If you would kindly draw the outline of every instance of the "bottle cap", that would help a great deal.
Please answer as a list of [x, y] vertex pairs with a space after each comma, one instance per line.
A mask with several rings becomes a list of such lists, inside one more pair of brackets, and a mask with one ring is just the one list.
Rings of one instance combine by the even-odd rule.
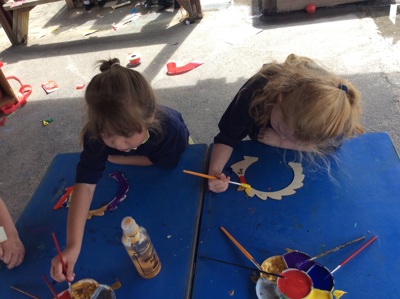
[[121, 228], [122, 228], [124, 233], [127, 234], [131, 234], [138, 230], [138, 226], [136, 222], [132, 217], [128, 216], [124, 218], [123, 219], [121, 224]]

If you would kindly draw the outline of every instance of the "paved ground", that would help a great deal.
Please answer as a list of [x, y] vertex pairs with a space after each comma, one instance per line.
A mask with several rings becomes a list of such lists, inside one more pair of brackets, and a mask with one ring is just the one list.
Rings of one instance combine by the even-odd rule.
[[[141, 53], [143, 62], [137, 69], [149, 79], [161, 102], [182, 112], [195, 141], [199, 143], [212, 143], [220, 117], [230, 101], [242, 84], [260, 68], [262, 64], [273, 59], [281, 61], [290, 53], [309, 56], [318, 60], [334, 71], [353, 81], [363, 94], [363, 122], [367, 131], [387, 131], [400, 151], [400, 103], [400, 34], [398, 13], [395, 26], [389, 19], [389, 7], [370, 7], [363, 5], [349, 5], [337, 8], [319, 9], [312, 15], [300, 12], [271, 17], [260, 16], [257, 3], [242, 0], [238, 3], [217, 2], [213, 0], [203, 1], [204, 19], [190, 25], [185, 25], [181, 22], [182, 14], [179, 9], [167, 9], [136, 7], [143, 16], [115, 31], [110, 24], [117, 23], [134, 9], [135, 4], [115, 10], [94, 8], [92, 13], [83, 13], [83, 8], [67, 10], [61, 1], [36, 7], [31, 12], [29, 39], [27, 46], [11, 46], [4, 32], [0, 32], [0, 59], [4, 64], [2, 69], [5, 74], [18, 76], [23, 82], [32, 85], [33, 91], [27, 105], [8, 118], [5, 126], [0, 127], [0, 194], [7, 203], [14, 219], [18, 217], [38, 185], [53, 157], [59, 153], [80, 151], [79, 133], [84, 121], [83, 90], [75, 90], [76, 85], [86, 83], [98, 72], [95, 66], [97, 60], [118, 56], [125, 65], [128, 53]], [[166, 62], [173, 61], [181, 66], [193, 60], [204, 61], [203, 65], [188, 73], [177, 76], [166, 76]], [[40, 85], [51, 78], [59, 84], [60, 90], [46, 96]], [[53, 118], [54, 122], [44, 127], [40, 121], [46, 118]], [[89, 30], [99, 30], [91, 35], [83, 36]]]

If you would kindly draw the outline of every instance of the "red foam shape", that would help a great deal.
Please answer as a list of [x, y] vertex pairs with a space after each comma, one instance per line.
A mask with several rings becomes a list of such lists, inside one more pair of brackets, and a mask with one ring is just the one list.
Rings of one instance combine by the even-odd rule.
[[170, 75], [177, 75], [185, 73], [203, 64], [203, 62], [201, 62], [193, 61], [183, 66], [177, 67], [175, 62], [171, 62], [167, 63], [167, 74]]

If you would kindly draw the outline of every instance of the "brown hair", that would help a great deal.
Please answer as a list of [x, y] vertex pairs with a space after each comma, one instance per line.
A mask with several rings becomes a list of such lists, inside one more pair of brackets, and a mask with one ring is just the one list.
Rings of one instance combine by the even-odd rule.
[[87, 110], [88, 120], [82, 131], [82, 138], [86, 133], [90, 133], [90, 137], [94, 139], [101, 140], [101, 134], [112, 135], [118, 135], [129, 137], [133, 134], [137, 133], [141, 133], [143, 129], [151, 129], [160, 132], [160, 124], [156, 117], [157, 106], [154, 93], [150, 85], [144, 77], [138, 72], [122, 66], [117, 58], [98, 61], [100, 65], [100, 73], [93, 77], [86, 89], [85, 98], [87, 105]]
[[[275, 62], [263, 66], [254, 78], [265, 77], [269, 82], [260, 90], [256, 91], [249, 111], [259, 126], [265, 127], [269, 124], [270, 116], [273, 105], [278, 104], [282, 111], [284, 121], [293, 128], [293, 135], [302, 145], [313, 145], [315, 152], [323, 154], [333, 148], [339, 146], [343, 139], [363, 132], [360, 122], [360, 108], [359, 103], [360, 93], [350, 82], [330, 73], [310, 58], [298, 56], [292, 54], [287, 57], [285, 62], [280, 64]], [[277, 102], [280, 94], [284, 95], [282, 101]]]

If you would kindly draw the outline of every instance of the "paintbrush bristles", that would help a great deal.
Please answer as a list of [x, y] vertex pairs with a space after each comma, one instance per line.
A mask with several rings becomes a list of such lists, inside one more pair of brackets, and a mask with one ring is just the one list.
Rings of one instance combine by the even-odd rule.
[[251, 187], [249, 184], [236, 182], [232, 181], [229, 181], [230, 184], [232, 184], [240, 186], [246, 189], [250, 189]]

